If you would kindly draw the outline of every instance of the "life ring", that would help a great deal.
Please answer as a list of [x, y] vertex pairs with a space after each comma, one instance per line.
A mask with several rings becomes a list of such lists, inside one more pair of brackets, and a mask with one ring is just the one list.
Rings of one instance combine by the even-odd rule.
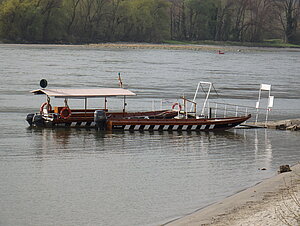
[[73, 114], [72, 113], [69, 107], [63, 107], [60, 112], [60, 116], [62, 119], [66, 119], [71, 118], [69, 117]]
[[172, 105], [172, 109], [173, 111], [178, 104], [179, 111], [181, 111], [182, 107], [178, 102], [177, 102]]
[[41, 105], [40, 110], [40, 114], [43, 114], [44, 112], [44, 107], [46, 106], [47, 113], [51, 112], [52, 111], [52, 107], [50, 103], [46, 102], [45, 102]]

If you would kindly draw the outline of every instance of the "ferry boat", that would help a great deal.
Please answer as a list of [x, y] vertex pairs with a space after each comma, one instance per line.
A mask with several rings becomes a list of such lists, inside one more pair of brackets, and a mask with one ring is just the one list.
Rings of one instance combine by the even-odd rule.
[[[42, 103], [39, 112], [27, 115], [26, 119], [31, 127], [44, 127], [57, 128], [61, 127], [70, 128], [94, 128], [98, 130], [103, 130], [112, 131], [116, 130], [135, 131], [203, 131], [226, 130], [236, 126], [244, 122], [249, 119], [251, 114], [237, 117], [214, 118], [203, 115], [203, 110], [199, 116], [197, 113], [197, 103], [195, 102], [196, 94], [193, 101], [187, 99], [181, 96], [183, 106], [178, 102], [174, 103], [171, 109], [154, 111], [136, 112], [127, 112], [126, 107], [126, 97], [137, 95], [128, 89], [120, 88], [77, 89], [46, 89], [44, 84], [41, 89], [30, 91], [36, 95], [46, 95], [46, 102]], [[124, 97], [123, 106], [123, 110], [119, 112], [109, 110], [107, 106], [107, 98], [112, 97], [120, 97]], [[87, 107], [87, 100], [90, 98], [104, 98], [104, 106], [101, 108], [91, 109]], [[69, 107], [68, 102], [73, 99], [80, 99], [84, 100], [84, 108], [80, 109], [74, 109]], [[65, 101], [63, 105], [52, 107], [50, 102], [51, 98], [59, 98]], [[191, 103], [191, 110], [188, 112], [188, 103]], [[209, 99], [207, 95], [205, 102]], [[199, 84], [196, 91], [198, 93]]]

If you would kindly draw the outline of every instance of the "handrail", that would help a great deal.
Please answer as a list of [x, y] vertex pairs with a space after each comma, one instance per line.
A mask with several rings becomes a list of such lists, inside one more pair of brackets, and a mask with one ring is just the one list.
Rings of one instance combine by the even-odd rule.
[[[257, 108], [253, 106], [242, 105], [236, 104], [231, 104], [222, 102], [210, 101], [208, 102], [211, 103], [220, 104], [232, 106], [237, 106], [245, 108], [250, 108], [257, 109]], [[267, 110], [269, 108], [258, 108], [258, 109], [263, 110]]]
[[[196, 100], [197, 95], [200, 87], [202, 83], [203, 84], [208, 84], [209, 86], [207, 94], [206, 92], [206, 97], [203, 104], [201, 112], [201, 115], [204, 115], [205, 108], [210, 94], [212, 86], [212, 84], [213, 83], [209, 82], [200, 81], [197, 86], [197, 88], [194, 95], [193, 102], [197, 101]], [[192, 111], [192, 107], [194, 106], [191, 106], [190, 111]]]

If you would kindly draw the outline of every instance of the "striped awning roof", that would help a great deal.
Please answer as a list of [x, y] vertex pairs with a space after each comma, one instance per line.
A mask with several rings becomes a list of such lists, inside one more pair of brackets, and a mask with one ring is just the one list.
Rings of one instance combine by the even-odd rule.
[[51, 97], [60, 98], [82, 98], [103, 97], [124, 96], [132, 96], [136, 95], [136, 94], [128, 90], [121, 88], [99, 88], [97, 89], [40, 89], [31, 91], [31, 93], [38, 95], [40, 94], [44, 94]]

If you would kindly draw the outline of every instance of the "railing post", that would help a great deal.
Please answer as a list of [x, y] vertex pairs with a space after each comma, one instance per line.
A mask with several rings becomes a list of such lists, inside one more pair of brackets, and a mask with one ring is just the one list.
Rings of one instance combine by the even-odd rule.
[[265, 123], [265, 127], [267, 127], [268, 117], [269, 109], [267, 109]]
[[207, 104], [207, 114], [209, 118], [210, 110], [210, 105], [208, 101]]
[[218, 104], [216, 102], [215, 107], [215, 118], [217, 118], [217, 108]]

